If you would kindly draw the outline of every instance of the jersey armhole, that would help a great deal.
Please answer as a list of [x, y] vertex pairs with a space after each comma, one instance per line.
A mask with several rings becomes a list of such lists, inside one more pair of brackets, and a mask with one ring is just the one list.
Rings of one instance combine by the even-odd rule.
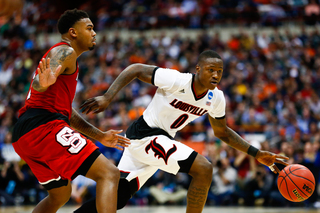
[[220, 119], [224, 119], [225, 117], [225, 115], [221, 117], [215, 117], [215, 119], [219, 120]]
[[76, 73], [78, 69], [78, 63], [76, 59], [76, 69], [73, 73], [69, 74], [65, 74], [61, 73], [60, 75], [66, 75], [67, 76], [72, 75]]
[[155, 85], [154, 81], [155, 75], [156, 70], [160, 67], [155, 67], [153, 71], [153, 72], [151, 80], [152, 85]]

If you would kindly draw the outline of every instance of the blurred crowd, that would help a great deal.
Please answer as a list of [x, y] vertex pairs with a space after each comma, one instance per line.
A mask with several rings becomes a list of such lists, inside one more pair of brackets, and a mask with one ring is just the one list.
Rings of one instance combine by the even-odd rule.
[[144, 30], [148, 29], [169, 28], [181, 27], [186, 28], [207, 28], [216, 25], [243, 25], [250, 26], [254, 25], [263, 26], [280, 26], [293, 21], [313, 25], [319, 23], [320, 15], [319, 0], [155, 0], [118, 0], [110, 1], [98, 0], [94, 1], [82, 0], [71, 2], [60, 0], [24, 0], [25, 4], [23, 12], [23, 24], [30, 26], [26, 30], [30, 31], [49, 32], [47, 33], [56, 32], [56, 23], [61, 13], [68, 9], [78, 8], [87, 11], [95, 24], [97, 30], [102, 30], [106, 28], [118, 28], [135, 29]]
[[[297, 163], [307, 166], [313, 173], [318, 186], [320, 167], [320, 154], [319, 150], [320, 134], [320, 35], [317, 29], [308, 31], [302, 26], [299, 33], [293, 33], [288, 29], [283, 31], [276, 27], [270, 35], [259, 32], [249, 34], [241, 29], [225, 41], [221, 39], [218, 30], [213, 35], [204, 30], [194, 39], [186, 38], [182, 39], [179, 35], [169, 36], [164, 32], [147, 38], [142, 30], [137, 38], [122, 39], [116, 32], [111, 40], [107, 40], [107, 35], [102, 34], [95, 49], [80, 56], [78, 60], [80, 69], [77, 92], [73, 105], [76, 110], [88, 98], [103, 94], [123, 69], [133, 63], [145, 63], [178, 70], [182, 72], [195, 72], [197, 57], [203, 50], [210, 49], [217, 51], [224, 60], [224, 72], [219, 87], [224, 93], [227, 101], [226, 116], [228, 125], [242, 135], [259, 134], [264, 136], [264, 141], [249, 141], [259, 148], [288, 156], [290, 164]], [[46, 192], [39, 184], [27, 165], [15, 153], [11, 144], [13, 126], [17, 120], [18, 111], [23, 105], [32, 77], [41, 57], [53, 44], [49, 38], [40, 44], [36, 36], [39, 31], [55, 32], [54, 26], [58, 17], [54, 7], [44, 12], [46, 1], [26, 2], [26, 9], [20, 18], [13, 19], [0, 25], [0, 188], [0, 205], [35, 204], [46, 196]], [[204, 144], [202, 153], [215, 165], [212, 184], [206, 205], [230, 205], [301, 206], [319, 207], [317, 190], [305, 203], [292, 203], [285, 200], [280, 194], [277, 188], [277, 176], [273, 174], [265, 167], [260, 165], [252, 158], [231, 148], [215, 137], [206, 116], [202, 116], [177, 134], [176, 139], [185, 142]], [[155, 93], [156, 87], [135, 80], [118, 94], [106, 111], [97, 115], [82, 115], [85, 119], [102, 130], [115, 129], [126, 130], [127, 126], [141, 115]], [[190, 182], [190, 177], [185, 174], [173, 175], [158, 171], [129, 202], [133, 205], [162, 204], [185, 204], [186, 190]], [[97, 12], [95, 21], [98, 31], [111, 24], [122, 23], [117, 17], [127, 17], [144, 19], [136, 13], [156, 14], [158, 18], [162, 16], [159, 5], [164, 4], [181, 6], [193, 3], [196, 9], [206, 4], [214, 5], [220, 1], [155, 1], [120, 1], [109, 1], [107, 6]], [[80, 203], [94, 195], [95, 184], [81, 177], [74, 181], [71, 203]], [[230, 1], [208, 8], [207, 14], [213, 8], [218, 9], [213, 19], [223, 16], [223, 11], [243, 9], [245, 4], [253, 6], [266, 5], [271, 1]], [[271, 2], [281, 7], [306, 8], [309, 3], [305, 1], [292, 0], [280, 1]], [[96, 142], [103, 154], [117, 164], [122, 153], [115, 149], [107, 148]], [[122, 4], [114, 13], [110, 11], [117, 7], [112, 4]], [[84, 4], [90, 10], [91, 6]], [[167, 12], [173, 8], [168, 7]]]

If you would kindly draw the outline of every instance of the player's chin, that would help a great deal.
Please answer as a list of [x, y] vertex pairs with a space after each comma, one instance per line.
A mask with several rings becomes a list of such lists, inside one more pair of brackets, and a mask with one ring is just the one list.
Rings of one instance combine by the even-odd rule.
[[218, 85], [210, 84], [209, 84], [207, 88], [210, 90], [214, 90], [217, 86]]
[[90, 47], [89, 48], [90, 51], [94, 49], [95, 47], [95, 45], [93, 45]]

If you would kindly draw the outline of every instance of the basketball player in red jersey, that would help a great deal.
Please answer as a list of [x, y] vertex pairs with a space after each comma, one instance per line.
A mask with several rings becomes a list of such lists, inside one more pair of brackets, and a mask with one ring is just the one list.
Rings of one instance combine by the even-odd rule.
[[[289, 165], [284, 160], [288, 160], [287, 157], [258, 149], [252, 146], [235, 132], [226, 125], [226, 103], [223, 92], [217, 87], [222, 77], [223, 69], [223, 61], [217, 53], [209, 49], [201, 53], [198, 58], [198, 62], [195, 68], [196, 74], [186, 73], [181, 73], [177, 70], [161, 68], [155, 66], [142, 64], [134, 64], [129, 66], [118, 76], [104, 95], [89, 99], [81, 107], [84, 113], [92, 112], [97, 113], [103, 111], [118, 92], [135, 78], [158, 87], [153, 99], [141, 117], [130, 125], [126, 132], [126, 137], [131, 138], [131, 145], [125, 149], [118, 166], [121, 172], [121, 177], [118, 192], [118, 208], [122, 208], [137, 190], [159, 169], [174, 174], [179, 172], [188, 173], [192, 178], [188, 191], [186, 213], [198, 213], [202, 212], [212, 180], [212, 165], [205, 157], [197, 153], [189, 147], [175, 140], [175, 134], [189, 123], [207, 113], [212, 128], [216, 137], [233, 147], [256, 158], [261, 163], [269, 167], [274, 173], [280, 172], [275, 163]], [[85, 209], [93, 209], [94, 203], [87, 202], [74, 212], [77, 213], [86, 213]]]
[[91, 141], [79, 133], [83, 133], [107, 146], [123, 149], [119, 146], [127, 147], [130, 142], [124, 137], [118, 135], [121, 131], [110, 130], [106, 132], [101, 131], [87, 122], [71, 107], [75, 94], [79, 70], [77, 61], [77, 57], [86, 51], [93, 49], [96, 44], [95, 39], [96, 34], [93, 29], [93, 25], [86, 12], [75, 9], [66, 11], [60, 18], [58, 22], [58, 28], [61, 35], [62, 41], [49, 49], [39, 64], [33, 79], [24, 105], [19, 112], [19, 119], [14, 128], [13, 145], [16, 151], [28, 164], [42, 186], [48, 190], [48, 196], [35, 207], [32, 213], [54, 213], [69, 200], [71, 193], [70, 181], [78, 175], [83, 175], [96, 181], [97, 185], [96, 198], [96, 208], [99, 213], [116, 212], [117, 194], [120, 172], [111, 162], [100, 153], [97, 146]]

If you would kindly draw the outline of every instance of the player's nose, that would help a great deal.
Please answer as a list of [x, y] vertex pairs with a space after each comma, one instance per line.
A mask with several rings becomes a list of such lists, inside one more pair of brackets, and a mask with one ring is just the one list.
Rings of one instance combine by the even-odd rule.
[[217, 78], [218, 77], [218, 73], [219, 72], [215, 71], [213, 72], [212, 73], [212, 77]]

